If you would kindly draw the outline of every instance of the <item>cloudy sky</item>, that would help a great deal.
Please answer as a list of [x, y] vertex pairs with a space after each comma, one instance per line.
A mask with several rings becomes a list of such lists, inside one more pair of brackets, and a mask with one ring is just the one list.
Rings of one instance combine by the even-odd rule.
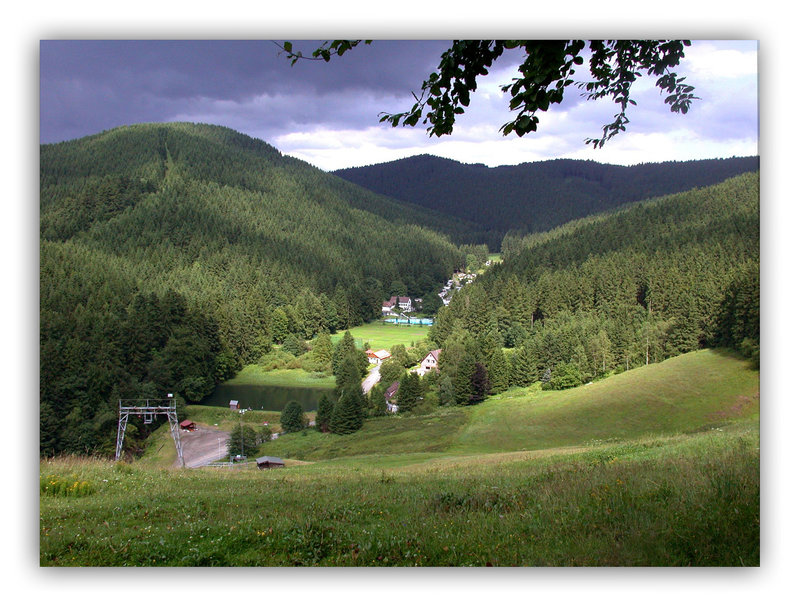
[[[539, 132], [522, 137], [501, 135], [499, 127], [513, 117], [500, 86], [516, 77], [519, 54], [507, 52], [479, 83], [479, 88], [451, 136], [431, 139], [422, 126], [393, 128], [377, 120], [380, 113], [408, 110], [423, 80], [435, 69], [448, 41], [426, 40], [376, 40], [369, 46], [361, 46], [330, 62], [298, 61], [293, 67], [273, 41], [112, 40], [42, 40], [40, 44], [40, 143], [50, 143], [80, 137], [125, 124], [143, 122], [188, 121], [223, 125], [267, 141], [282, 151], [326, 170], [370, 164], [425, 153], [493, 166], [556, 158], [582, 158], [617, 164], [753, 155], [758, 154], [758, 42], [694, 40], [679, 70], [701, 98], [687, 115], [672, 114], [650, 78], [636, 84], [633, 96], [638, 105], [630, 111], [628, 132], [611, 140], [602, 150], [595, 150], [583, 143], [585, 138], [599, 136], [603, 125], [611, 121], [616, 109], [612, 102], [588, 102], [576, 91], [541, 117]], [[308, 55], [320, 41], [292, 41]]]

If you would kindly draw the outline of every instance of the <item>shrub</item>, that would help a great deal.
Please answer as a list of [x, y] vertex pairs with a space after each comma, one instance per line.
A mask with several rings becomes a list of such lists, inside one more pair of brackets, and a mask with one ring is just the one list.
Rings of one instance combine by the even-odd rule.
[[582, 384], [582, 379], [580, 371], [574, 366], [568, 363], [559, 363], [551, 374], [550, 381], [543, 385], [544, 388], [550, 390], [560, 390], [578, 386]]

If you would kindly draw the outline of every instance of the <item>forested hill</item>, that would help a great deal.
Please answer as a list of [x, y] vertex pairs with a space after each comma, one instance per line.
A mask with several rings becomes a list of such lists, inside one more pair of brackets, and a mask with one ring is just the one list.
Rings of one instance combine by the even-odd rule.
[[746, 173], [716, 185], [629, 205], [624, 209], [574, 221], [545, 234], [530, 235], [520, 242], [517, 250], [454, 296], [449, 306], [440, 311], [429, 336], [442, 348], [439, 367], [448, 372], [463, 403], [475, 398], [470, 381], [480, 363], [492, 391], [502, 391], [512, 385], [525, 386], [540, 381], [549, 388], [569, 387], [700, 348], [726, 346], [758, 361], [759, 344], [759, 173]]
[[197, 401], [210, 392], [214, 385], [291, 334], [307, 339], [322, 331], [334, 331], [376, 317], [393, 284], [402, 284], [409, 294], [421, 295], [441, 285], [463, 261], [463, 256], [446, 237], [413, 224], [436, 225], [436, 214], [388, 200], [280, 153], [266, 143], [220, 127], [179, 123], [140, 125], [115, 129], [94, 136], [40, 147], [40, 320], [41, 436], [43, 453], [113, 448], [116, 399], [177, 393], [188, 401]]
[[[485, 230], [481, 238], [494, 250], [498, 250], [504, 234], [510, 231], [521, 234], [547, 230], [572, 220], [614, 208], [622, 204], [718, 183], [733, 176], [758, 169], [759, 157], [642, 164], [628, 167], [602, 164], [590, 161], [554, 160], [491, 168], [481, 164], [465, 164], [429, 155], [420, 155], [392, 162], [335, 171], [336, 175], [376, 192], [481, 225]], [[473, 235], [463, 235], [462, 240], [474, 239]]]

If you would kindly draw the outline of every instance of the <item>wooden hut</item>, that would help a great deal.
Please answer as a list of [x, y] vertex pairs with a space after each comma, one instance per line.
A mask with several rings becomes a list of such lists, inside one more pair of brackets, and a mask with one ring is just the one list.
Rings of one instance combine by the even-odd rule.
[[256, 464], [259, 469], [267, 469], [271, 468], [284, 467], [285, 465], [284, 461], [277, 457], [268, 456], [264, 456], [256, 459]]
[[192, 421], [187, 419], [179, 423], [181, 429], [189, 431], [193, 431], [196, 430], [196, 426], [195, 422]]

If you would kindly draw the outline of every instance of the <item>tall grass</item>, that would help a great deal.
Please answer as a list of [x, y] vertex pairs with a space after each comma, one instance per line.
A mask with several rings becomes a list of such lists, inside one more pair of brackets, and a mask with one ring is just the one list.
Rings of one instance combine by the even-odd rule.
[[[444, 409], [429, 415], [372, 419], [355, 435], [339, 437], [311, 431], [284, 436], [263, 446], [261, 451], [288, 459], [286, 469], [180, 470], [155, 467], [146, 459], [131, 465], [77, 458], [43, 460], [40, 475], [40, 561], [45, 566], [81, 565], [260, 566], [286, 565], [559, 566], [753, 566], [759, 565], [760, 513], [758, 375], [741, 360], [712, 353], [697, 353], [561, 393], [515, 389], [475, 407]], [[239, 415], [217, 407], [191, 408], [193, 418], [223, 425]], [[301, 467], [292, 459], [316, 462]]]
[[[757, 425], [744, 421], [725, 429], [672, 438], [629, 442], [540, 455], [532, 453], [497, 458], [488, 466], [475, 456], [418, 462], [413, 466], [387, 469], [368, 457], [269, 471], [159, 471], [86, 462], [87, 479], [107, 476], [95, 494], [73, 499], [44, 495], [41, 504], [41, 565], [336, 565], [508, 566], [513, 565], [674, 566], [754, 566], [759, 564], [759, 478]], [[60, 462], [48, 462], [49, 470], [60, 471]]]

